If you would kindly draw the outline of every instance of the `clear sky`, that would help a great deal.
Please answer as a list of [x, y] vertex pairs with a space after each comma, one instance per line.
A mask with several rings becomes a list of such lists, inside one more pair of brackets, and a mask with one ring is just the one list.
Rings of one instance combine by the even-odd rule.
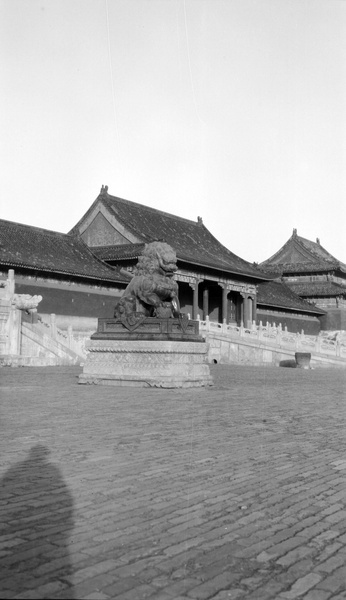
[[246, 260], [260, 262], [275, 253], [297, 228], [299, 235], [314, 240], [319, 237], [324, 248], [346, 263], [346, 0], [0, 0], [0, 76], [1, 218], [68, 233], [97, 197], [102, 184], [109, 186], [109, 193], [194, 220], [201, 215], [206, 226], [225, 246]]

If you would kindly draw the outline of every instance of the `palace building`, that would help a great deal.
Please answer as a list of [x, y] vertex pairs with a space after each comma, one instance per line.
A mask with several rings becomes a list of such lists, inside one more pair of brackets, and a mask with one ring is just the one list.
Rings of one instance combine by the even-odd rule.
[[316, 334], [320, 329], [320, 320], [325, 313], [322, 307], [316, 306], [296, 294], [289, 281], [277, 281], [277, 269], [262, 264], [261, 268], [242, 259], [222, 245], [205, 226], [201, 217], [194, 221], [110, 195], [107, 187], [102, 186], [101, 192], [84, 215], [68, 234], [52, 231], [0, 219], [0, 279], [5, 281], [9, 269], [15, 269], [15, 293], [43, 296], [37, 311], [46, 319], [54, 312], [58, 327], [65, 329], [71, 325], [76, 330], [89, 330], [96, 326], [97, 317], [113, 317], [114, 307], [129, 281], [124, 271], [132, 271], [145, 244], [155, 241], [167, 242], [176, 252], [178, 268], [176, 276], [179, 287], [179, 298], [182, 311], [191, 317], [248, 326], [256, 322], [280, 324], [294, 332], [303, 330], [307, 333]]
[[208, 316], [212, 320], [247, 324], [256, 319], [257, 295], [257, 284], [268, 279], [260, 270], [234, 254], [220, 243], [208, 230], [199, 216], [195, 222], [133, 202], [109, 195], [107, 187], [103, 187], [99, 196], [72, 230], [71, 235], [79, 235], [97, 257], [109, 265], [132, 271], [145, 244], [154, 241], [163, 241], [175, 248], [179, 268], [176, 276], [179, 286], [179, 297], [181, 308], [193, 318], [199, 316], [204, 319]]
[[110, 195], [107, 186], [102, 186], [101, 192], [89, 209], [69, 234], [80, 236], [97, 257], [109, 265], [131, 271], [136, 263], [145, 243], [159, 240], [168, 243], [176, 250], [178, 261], [177, 279], [179, 284], [179, 297], [182, 309], [193, 318], [208, 318], [214, 321], [248, 325], [252, 322], [278, 322], [296, 332], [303, 329], [308, 333], [318, 333], [320, 326], [319, 318], [324, 312], [301, 299], [286, 286], [276, 282], [269, 283], [275, 276], [242, 259], [223, 246], [209, 231], [199, 216], [195, 222], [156, 209]]
[[41, 316], [48, 317], [53, 313], [57, 315], [57, 325], [65, 329], [70, 325], [87, 329], [101, 316], [107, 317], [112, 314], [116, 300], [121, 294], [127, 282], [118, 270], [109, 266], [97, 258], [80, 238], [57, 232], [9, 221], [0, 220], [0, 280], [5, 281], [11, 268], [15, 271], [15, 290], [17, 294], [42, 295], [38, 310]]
[[291, 290], [303, 300], [324, 312], [320, 319], [322, 329], [329, 330], [346, 330], [346, 265], [330, 254], [321, 244], [318, 238], [314, 242], [297, 235], [297, 230], [293, 229], [292, 235], [284, 245], [271, 257], [260, 264], [263, 271], [280, 277]]

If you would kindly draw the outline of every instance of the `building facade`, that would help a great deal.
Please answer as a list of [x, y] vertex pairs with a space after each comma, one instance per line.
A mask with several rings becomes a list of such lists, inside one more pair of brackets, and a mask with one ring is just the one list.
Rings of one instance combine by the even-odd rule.
[[257, 284], [269, 278], [260, 270], [231, 252], [220, 243], [208, 230], [200, 217], [193, 221], [110, 195], [106, 186], [90, 208], [71, 231], [71, 235], [80, 237], [92, 251], [95, 256], [109, 265], [131, 271], [135, 265], [145, 244], [155, 241], [164, 241], [175, 249], [177, 256], [178, 271], [176, 275], [179, 286], [179, 298], [182, 309], [193, 318], [208, 316], [212, 320], [247, 324], [256, 319], [257, 297]]

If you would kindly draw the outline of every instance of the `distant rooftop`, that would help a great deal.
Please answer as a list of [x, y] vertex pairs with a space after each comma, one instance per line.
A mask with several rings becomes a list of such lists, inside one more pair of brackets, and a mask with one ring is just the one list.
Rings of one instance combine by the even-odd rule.
[[277, 281], [262, 282], [258, 285], [257, 304], [288, 309], [295, 311], [311, 313], [318, 315], [325, 314], [324, 311], [314, 306], [308, 302], [302, 299], [287, 285], [283, 282]]
[[289, 282], [289, 287], [297, 294], [302, 297], [340, 297], [342, 296], [346, 298], [346, 286], [344, 286], [332, 281], [313, 281], [311, 282]]
[[337, 259], [326, 250], [321, 244], [318, 237], [315, 242], [297, 235], [297, 229], [293, 229], [292, 235], [284, 245], [272, 256], [260, 264], [260, 268], [270, 272], [274, 272], [278, 274], [300, 272], [318, 272], [338, 270], [346, 274], [346, 265]]

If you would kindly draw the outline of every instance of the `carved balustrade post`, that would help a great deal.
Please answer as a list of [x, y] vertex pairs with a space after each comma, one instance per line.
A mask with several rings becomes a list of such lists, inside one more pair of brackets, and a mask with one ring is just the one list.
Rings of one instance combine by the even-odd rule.
[[21, 310], [17, 309], [13, 303], [10, 308], [8, 323], [8, 354], [13, 355], [20, 355], [21, 349], [21, 331], [22, 315]]
[[56, 339], [57, 337], [57, 331], [56, 322], [55, 318], [56, 316], [53, 312], [50, 316], [51, 338]]
[[72, 349], [73, 341], [73, 330], [71, 325], [69, 325], [67, 329], [67, 334], [68, 346], [71, 350]]

